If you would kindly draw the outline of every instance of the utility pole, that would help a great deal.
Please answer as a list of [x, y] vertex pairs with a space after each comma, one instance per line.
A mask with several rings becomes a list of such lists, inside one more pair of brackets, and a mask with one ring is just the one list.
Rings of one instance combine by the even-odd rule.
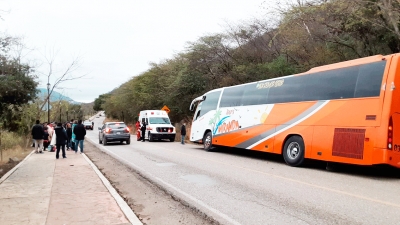
[[50, 83], [49, 82], [47, 83], [48, 97], [47, 103], [48, 107], [48, 121], [46, 122], [50, 123], [50, 91], [49, 93], [50, 87]]

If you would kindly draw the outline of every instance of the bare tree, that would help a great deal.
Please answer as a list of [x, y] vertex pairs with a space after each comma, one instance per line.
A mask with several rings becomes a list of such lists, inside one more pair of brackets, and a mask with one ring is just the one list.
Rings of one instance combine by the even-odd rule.
[[[50, 97], [54, 90], [54, 89], [59, 88], [59, 85], [65, 82], [70, 81], [76, 80], [82, 78], [86, 76], [86, 74], [80, 75], [76, 75], [76, 71], [80, 68], [81, 64], [81, 60], [79, 57], [75, 57], [69, 65], [64, 69], [59, 71], [55, 69], [55, 65], [56, 55], [54, 51], [53, 50], [49, 57], [45, 56], [46, 63], [48, 68], [48, 72], [46, 73], [41, 73], [46, 76], [47, 76], [47, 81], [48, 89], [48, 94], [44, 101], [40, 107], [40, 109], [39, 113], [42, 111], [48, 100], [49, 101], [50, 101]], [[51, 77], [54, 81], [54, 84], [50, 85], [50, 81]]]

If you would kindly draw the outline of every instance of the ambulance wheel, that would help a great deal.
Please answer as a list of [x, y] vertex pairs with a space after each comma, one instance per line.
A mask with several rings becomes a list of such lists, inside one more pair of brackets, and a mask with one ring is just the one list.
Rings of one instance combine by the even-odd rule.
[[148, 138], [149, 142], [153, 142], [154, 140], [153, 135], [149, 132], [148, 134]]

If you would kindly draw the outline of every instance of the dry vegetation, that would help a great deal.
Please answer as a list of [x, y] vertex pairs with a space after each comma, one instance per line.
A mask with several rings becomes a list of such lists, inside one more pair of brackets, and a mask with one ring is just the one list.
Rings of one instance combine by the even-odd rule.
[[1, 142], [0, 147], [0, 176], [2, 176], [6, 173], [27, 156], [32, 150], [29, 145], [30, 141], [29, 139], [26, 140], [20, 136], [12, 132], [6, 132], [2, 131], [0, 138]]

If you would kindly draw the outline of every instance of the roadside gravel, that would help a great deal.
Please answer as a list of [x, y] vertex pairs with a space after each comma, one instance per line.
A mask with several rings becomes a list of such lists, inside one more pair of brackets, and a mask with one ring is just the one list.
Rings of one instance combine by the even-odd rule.
[[155, 185], [140, 175], [135, 171], [99, 149], [89, 142], [85, 142], [85, 153], [105, 176], [124, 199], [143, 223], [148, 225], [155, 224], [171, 225], [182, 224], [196, 224], [200, 225], [211, 224], [219, 224], [199, 212], [183, 204], [178, 200]]

